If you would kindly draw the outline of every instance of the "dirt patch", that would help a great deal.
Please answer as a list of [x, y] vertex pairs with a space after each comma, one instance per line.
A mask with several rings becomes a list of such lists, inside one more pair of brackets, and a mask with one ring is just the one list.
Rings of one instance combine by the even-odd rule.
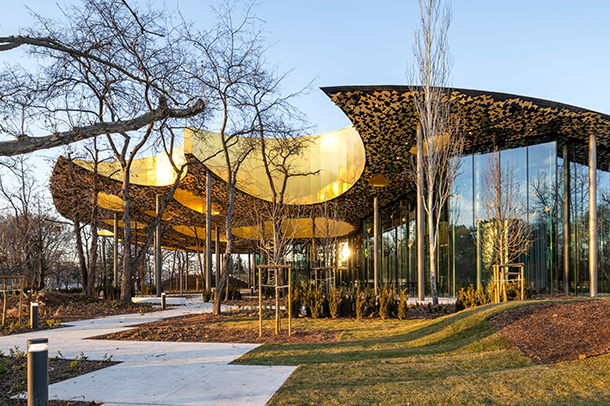
[[590, 300], [586, 301], [572, 301], [557, 303], [545, 303], [520, 307], [508, 310], [493, 317], [488, 321], [536, 363], [543, 364], [580, 359], [603, 354], [610, 352], [610, 301], [602, 300]]
[[18, 296], [9, 296], [7, 302], [7, 319], [4, 326], [0, 328], [0, 336], [30, 332], [31, 328], [25, 326], [29, 321], [29, 312], [30, 302], [37, 302], [39, 306], [39, 323], [38, 330], [60, 327], [61, 323], [73, 321], [103, 317], [122, 314], [152, 312], [161, 309], [145, 303], [133, 303], [125, 305], [118, 301], [107, 301], [78, 294], [68, 294], [59, 292], [43, 291], [24, 298], [22, 305], [22, 326], [18, 326], [19, 302]]
[[290, 337], [287, 333], [287, 320], [282, 320], [282, 329], [277, 336], [274, 329], [263, 329], [263, 334], [260, 338], [258, 328], [230, 328], [219, 326], [223, 322], [228, 320], [232, 317], [228, 315], [215, 316], [207, 313], [191, 316], [185, 316], [167, 319], [160, 321], [143, 324], [132, 330], [114, 333], [93, 338], [98, 339], [154, 341], [199, 342], [263, 343], [272, 344], [289, 344], [334, 343], [338, 341], [342, 331], [299, 329], [293, 329]]
[[[27, 405], [27, 400], [17, 399], [9, 399], [13, 396], [27, 391], [27, 361], [24, 354], [19, 351], [14, 351], [12, 357], [0, 355], [0, 404], [8, 406], [23, 406]], [[111, 361], [92, 361], [81, 358], [74, 360], [55, 358], [50, 358], [48, 372], [49, 380], [49, 384], [72, 378], [110, 366], [117, 364], [117, 362]], [[99, 405], [94, 402], [70, 401], [63, 401], [55, 400], [49, 401], [49, 405], [56, 406], [64, 406], [71, 405], [75, 406], [94, 405]]]

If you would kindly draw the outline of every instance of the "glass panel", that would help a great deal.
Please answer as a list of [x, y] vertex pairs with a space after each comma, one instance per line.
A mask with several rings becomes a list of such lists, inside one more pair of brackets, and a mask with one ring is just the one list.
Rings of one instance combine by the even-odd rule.
[[574, 292], [577, 294], [583, 294], [588, 293], [588, 281], [589, 277], [588, 266], [588, 200], [589, 196], [588, 189], [588, 167], [571, 161], [570, 166], [571, 193], [570, 209], [572, 241], [571, 250], [571, 255], [572, 271], [574, 275]]
[[461, 163], [460, 172], [453, 186], [452, 194], [449, 199], [450, 214], [450, 228], [448, 231], [450, 235], [451, 263], [451, 296], [455, 296], [455, 292], [470, 285], [476, 283], [476, 274], [473, 215], [473, 156], [466, 156], [461, 158]]
[[557, 207], [556, 184], [556, 143], [547, 143], [529, 147], [529, 219], [532, 230], [532, 241], [530, 249], [529, 268], [530, 281], [537, 290], [548, 291], [557, 290], [558, 280], [556, 261], [556, 229]]
[[[610, 174], [604, 170], [597, 170], [598, 194], [598, 210], [597, 212], [598, 220], [598, 293], [610, 293]], [[603, 166], [598, 163], [598, 167]]]

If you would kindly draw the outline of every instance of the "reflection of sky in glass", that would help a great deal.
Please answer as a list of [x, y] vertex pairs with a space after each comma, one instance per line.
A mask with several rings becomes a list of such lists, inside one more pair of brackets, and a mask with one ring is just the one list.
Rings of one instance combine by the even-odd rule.
[[476, 220], [485, 219], [486, 216], [482, 206], [482, 199], [484, 192], [485, 184], [484, 177], [487, 170], [489, 164], [488, 159], [488, 154], [480, 154], [474, 156], [474, 181], [475, 187], [474, 210]]
[[461, 158], [461, 164], [459, 174], [456, 178], [450, 198], [452, 221], [455, 225], [466, 225], [467, 227], [471, 227], [473, 223], [472, 192], [473, 192], [472, 185], [472, 156], [466, 156]]

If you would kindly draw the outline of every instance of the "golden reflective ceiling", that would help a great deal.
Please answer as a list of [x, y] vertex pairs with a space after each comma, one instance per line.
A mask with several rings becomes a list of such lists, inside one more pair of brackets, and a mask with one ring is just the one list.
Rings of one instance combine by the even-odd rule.
[[[377, 196], [382, 207], [401, 197], [413, 196], [413, 186], [406, 175], [410, 166], [410, 156], [415, 144], [415, 132], [418, 121], [409, 88], [405, 86], [348, 86], [323, 89], [335, 104], [342, 109], [353, 123], [353, 127], [312, 137], [310, 150], [296, 161], [300, 170], [309, 171], [321, 170], [319, 175], [306, 180], [297, 179], [289, 185], [288, 201], [308, 204], [300, 220], [291, 220], [293, 230], [313, 230], [311, 219], [317, 217], [316, 210], [320, 203], [331, 199], [345, 211], [345, 221], [340, 228], [344, 234], [362, 226], [362, 219], [371, 214], [373, 197]], [[485, 152], [495, 144], [504, 149], [557, 140], [559, 146], [568, 145], [574, 161], [586, 164], [588, 135], [593, 131], [598, 135], [598, 149], [599, 163], [610, 158], [610, 116], [563, 104], [520, 96], [482, 91], [455, 89], [452, 94], [454, 114], [459, 114], [461, 127], [466, 135], [466, 153]], [[224, 170], [220, 156], [204, 160], [219, 150], [219, 143], [214, 134], [186, 131], [184, 149], [176, 151], [175, 160], [193, 159], [199, 162], [190, 166], [167, 210], [171, 214], [162, 221], [164, 245], [178, 247], [200, 247], [205, 227], [205, 187], [207, 167], [212, 171], [212, 225], [224, 233], [224, 217], [227, 199]], [[139, 159], [136, 171], [132, 177], [134, 201], [132, 215], [135, 221], [147, 224], [154, 213], [155, 194], [165, 194], [174, 178], [167, 173], [168, 161], [161, 156]], [[239, 242], [245, 250], [247, 239], [262, 232], [251, 227], [255, 223], [251, 215], [253, 204], [270, 199], [259, 160], [254, 153], [246, 162], [238, 183], [234, 224]], [[100, 202], [104, 218], [108, 220], [123, 209], [120, 203], [120, 169], [115, 162], [103, 166], [102, 190], [105, 195]], [[67, 159], [59, 158], [50, 184], [59, 212], [69, 218], [71, 203]], [[91, 164], [81, 162], [77, 178], [82, 196], [82, 219], [90, 215], [87, 194], [90, 190]], [[385, 187], [377, 188], [380, 178]], [[185, 231], [197, 227], [197, 233]]]

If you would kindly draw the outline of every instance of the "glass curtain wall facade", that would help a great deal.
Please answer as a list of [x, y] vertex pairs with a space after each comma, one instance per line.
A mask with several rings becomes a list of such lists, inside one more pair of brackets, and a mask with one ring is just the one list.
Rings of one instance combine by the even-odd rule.
[[[563, 260], [566, 238], [563, 231], [564, 212], [563, 201], [566, 191], [564, 180], [565, 163], [558, 152], [556, 141], [512, 149], [499, 151], [502, 169], [512, 167], [515, 183], [519, 188], [518, 195], [524, 206], [521, 220], [528, 223], [531, 231], [530, 246], [517, 261], [525, 264], [527, 280], [540, 292], [564, 290], [564, 273]], [[490, 244], [485, 237], [488, 227], [488, 219], [482, 206], [486, 187], [485, 175], [489, 167], [490, 153], [462, 156], [460, 170], [440, 224], [440, 238], [437, 258], [439, 296], [455, 296], [456, 292], [469, 285], [486, 284], [491, 280], [494, 258]], [[410, 200], [400, 200], [380, 210], [380, 283], [400, 289], [407, 289], [411, 295], [416, 295], [417, 279], [415, 204]], [[569, 290], [575, 293], [588, 294], [588, 167], [570, 162], [570, 235], [567, 240], [571, 264], [569, 271]], [[351, 252], [348, 269], [341, 281], [344, 286], [373, 283], [373, 217], [364, 219], [361, 234], [352, 235], [348, 242]], [[610, 173], [598, 169], [598, 222], [599, 292], [610, 292]], [[429, 269], [426, 270], [426, 285], [429, 280]]]

